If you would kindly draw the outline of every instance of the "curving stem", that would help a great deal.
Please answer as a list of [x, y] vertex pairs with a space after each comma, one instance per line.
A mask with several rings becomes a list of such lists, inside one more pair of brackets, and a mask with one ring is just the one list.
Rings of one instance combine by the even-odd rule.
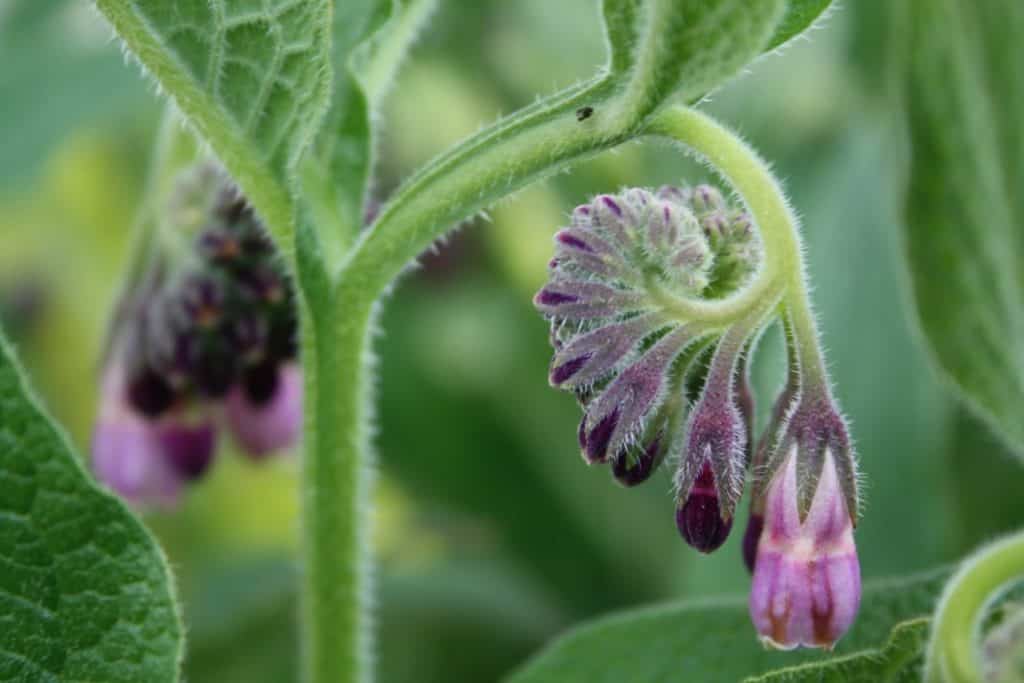
[[982, 621], [993, 604], [1008, 589], [1024, 579], [1024, 531], [1008, 537], [987, 546], [967, 560], [946, 586], [933, 620], [932, 632], [928, 650], [924, 680], [928, 683], [975, 683], [984, 679], [979, 649]]

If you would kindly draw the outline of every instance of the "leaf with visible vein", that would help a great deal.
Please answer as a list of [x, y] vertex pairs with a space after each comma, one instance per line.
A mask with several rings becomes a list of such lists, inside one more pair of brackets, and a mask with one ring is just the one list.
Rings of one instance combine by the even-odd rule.
[[4, 337], [0, 333], [0, 681], [156, 683], [176, 681], [182, 645], [181, 627], [175, 605], [171, 578], [161, 552], [143, 526], [115, 498], [93, 486], [64, 437], [39, 407]]
[[[705, 683], [730, 683], [771, 670], [803, 663], [828, 661], [830, 654], [812, 650], [782, 652], [765, 649], [758, 641], [748, 613], [745, 597], [690, 601], [667, 606], [636, 610], [605, 618], [571, 631], [554, 642], [510, 678], [508, 683], [673, 683], [683, 680], [699, 680]], [[860, 614], [849, 634], [840, 641], [836, 649], [840, 655], [878, 647], [896, 624], [930, 614], [950, 572], [942, 569], [904, 579], [875, 582], [865, 586]]]
[[336, 3], [333, 25], [333, 42], [334, 84], [331, 105], [314, 145], [314, 150], [303, 166], [303, 188], [309, 193], [315, 209], [319, 209], [317, 222], [326, 224], [341, 221], [339, 228], [349, 238], [362, 227], [366, 194], [370, 188], [373, 165], [375, 138], [372, 122], [377, 108], [410, 44], [436, 4], [437, 0], [359, 0]]
[[928, 635], [929, 618], [919, 618], [896, 624], [888, 641], [882, 648], [868, 650], [818, 663], [808, 663], [770, 672], [764, 675], [746, 679], [745, 683], [916, 683], [920, 681], [922, 660]]
[[904, 6], [905, 51], [900, 77], [910, 143], [910, 175], [904, 202], [905, 251], [920, 325], [940, 367], [959, 389], [966, 402], [1024, 458], [1024, 180], [1024, 83], [1019, 74], [1024, 60], [1024, 4], [1016, 0], [916, 0]]
[[317, 131], [328, 102], [331, 75], [329, 21], [331, 6], [327, 0], [99, 0], [96, 4], [113, 25], [122, 40], [207, 141], [278, 237], [285, 237], [294, 217], [288, 180], [298, 160]]

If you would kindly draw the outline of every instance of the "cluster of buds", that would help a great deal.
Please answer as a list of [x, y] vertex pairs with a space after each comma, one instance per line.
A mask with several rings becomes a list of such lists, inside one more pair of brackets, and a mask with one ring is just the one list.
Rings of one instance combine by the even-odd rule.
[[301, 425], [301, 375], [297, 363], [297, 323], [293, 290], [262, 224], [235, 186], [213, 166], [203, 165], [185, 172], [178, 181], [166, 220], [121, 301], [104, 367], [99, 413], [93, 439], [93, 467], [98, 477], [127, 499], [140, 503], [173, 501], [182, 484], [204, 475], [214, 457], [218, 425], [225, 424], [244, 453], [258, 458], [295, 444]]
[[779, 396], [772, 419], [756, 447], [753, 438], [754, 399], [747, 373], [748, 356], [779, 302], [766, 302], [732, 324], [710, 325], [691, 312], [743, 289], [761, 267], [761, 246], [749, 213], [730, 205], [716, 187], [701, 185], [692, 188], [630, 189], [615, 195], [602, 195], [573, 211], [570, 225], [555, 234], [556, 253], [549, 265], [549, 279], [533, 301], [550, 322], [554, 353], [549, 378], [553, 386], [574, 392], [584, 411], [578, 432], [583, 459], [589, 464], [610, 463], [615, 480], [628, 487], [646, 481], [663, 461], [675, 464], [676, 523], [683, 540], [702, 553], [713, 552], [727, 540], [747, 478], [753, 479], [752, 513], [743, 544], [743, 556], [754, 575], [750, 615], [765, 642], [777, 647], [830, 646], [848, 629], [858, 608], [860, 592], [859, 568], [852, 533], [858, 507], [854, 458], [845, 426], [822, 373], [801, 373], [799, 344], [817, 344], [789, 333], [790, 379]]

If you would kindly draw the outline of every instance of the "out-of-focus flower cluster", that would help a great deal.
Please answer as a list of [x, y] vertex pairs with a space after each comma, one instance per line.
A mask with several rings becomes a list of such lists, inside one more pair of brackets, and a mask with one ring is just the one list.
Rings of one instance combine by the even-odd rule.
[[169, 206], [142, 249], [117, 311], [104, 364], [99, 412], [93, 439], [93, 468], [99, 478], [124, 497], [137, 503], [173, 503], [183, 483], [202, 477], [214, 458], [219, 427], [226, 426], [243, 452], [257, 458], [295, 444], [301, 425], [301, 374], [297, 364], [297, 325], [294, 295], [282, 263], [257, 216], [232, 183], [214, 166], [201, 165], [182, 173]]
[[533, 302], [550, 321], [554, 354], [549, 377], [551, 385], [574, 392], [584, 410], [577, 437], [586, 463], [610, 463], [613, 475], [622, 485], [633, 486], [647, 480], [663, 461], [675, 463], [676, 524], [683, 539], [700, 552], [712, 552], [726, 541], [748, 476], [753, 479], [752, 516], [743, 542], [744, 558], [754, 575], [750, 615], [765, 641], [777, 647], [830, 646], [848, 629], [859, 606], [860, 574], [852, 532], [858, 507], [854, 459], [845, 424], [822, 373], [801, 373], [799, 348], [817, 344], [817, 339], [799, 339], [787, 324], [791, 377], [778, 398], [772, 418], [755, 449], [753, 437], [754, 396], [747, 375], [748, 359], [764, 327], [771, 323], [780, 301], [765, 301], [729, 323], [701, 318], [707, 306], [741, 292], [761, 266], [761, 245], [749, 214], [729, 204], [718, 189], [702, 184], [692, 188], [630, 189], [615, 195], [602, 195], [574, 210], [570, 226], [558, 231], [548, 280]]

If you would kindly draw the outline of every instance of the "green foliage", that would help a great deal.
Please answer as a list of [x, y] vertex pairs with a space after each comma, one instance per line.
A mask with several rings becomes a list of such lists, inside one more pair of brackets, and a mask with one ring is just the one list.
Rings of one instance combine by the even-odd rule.
[[115, 498], [98, 490], [88, 479], [66, 441], [36, 403], [5, 339], [0, 335], [0, 513], [0, 611], [4, 628], [0, 629], [0, 681], [98, 681], [122, 683], [176, 681], [183, 635], [173, 598], [172, 582], [160, 552], [146, 531]]
[[922, 653], [927, 637], [929, 621], [926, 617], [900, 623], [895, 626], [889, 639], [882, 647], [819, 663], [810, 663], [779, 670], [747, 680], [748, 683], [915, 683], [920, 680]]
[[320, 221], [334, 226], [343, 242], [351, 241], [363, 223], [365, 198], [370, 189], [376, 141], [375, 128], [371, 123], [402, 59], [419, 29], [436, 4], [436, 0], [363, 0], [337, 3], [334, 11], [332, 57], [335, 73], [331, 104], [309, 159], [303, 168], [304, 189]]
[[[828, 662], [827, 656], [815, 651], [777, 652], [764, 649], [750, 633], [746, 601], [739, 598], [688, 602], [623, 613], [575, 629], [552, 644], [510, 679], [510, 683], [572, 683], [579, 680], [594, 683], [629, 681], [636, 683], [661, 683], [694, 678], [711, 683], [733, 681], [795, 664]], [[948, 574], [942, 570], [905, 579], [865, 585], [861, 613], [851, 632], [837, 645], [839, 653], [852, 653], [879, 648], [889, 632], [902, 622], [929, 614]], [[896, 654], [905, 652], [908, 643], [921, 642], [896, 633], [891, 661], [905, 661]]]
[[906, 114], [911, 149], [910, 174], [904, 206], [906, 251], [920, 324], [941, 368], [962, 392], [968, 404], [1024, 457], [1024, 420], [1020, 419], [1024, 396], [1024, 272], [1024, 129], [1019, 125], [1024, 112], [1024, 86], [1018, 70], [1024, 59], [1024, 47], [1019, 38], [1024, 28], [1024, 5], [1017, 1], [919, 0], [901, 5], [905, 48], [898, 79]]
[[[603, 9], [610, 54], [610, 72], [628, 77], [629, 86], [628, 107], [642, 116], [674, 94], [687, 101], [695, 101], [726, 80], [762, 52], [785, 11], [784, 0], [770, 0], [753, 4], [735, 0], [656, 0], [649, 2], [638, 0], [605, 0]], [[670, 40], [650, 39], [654, 35], [671, 36]]]
[[775, 31], [768, 45], [768, 49], [773, 49], [787, 42], [809, 28], [830, 6], [832, 0], [789, 0], [784, 16], [777, 26]]
[[273, 232], [287, 244], [287, 232], [293, 220], [288, 184], [290, 174], [319, 126], [330, 89], [329, 31], [330, 3], [326, 0], [256, 2], [252, 0], [193, 0], [171, 3], [158, 0], [98, 0], [97, 4], [129, 48], [202, 135], [260, 211]]

